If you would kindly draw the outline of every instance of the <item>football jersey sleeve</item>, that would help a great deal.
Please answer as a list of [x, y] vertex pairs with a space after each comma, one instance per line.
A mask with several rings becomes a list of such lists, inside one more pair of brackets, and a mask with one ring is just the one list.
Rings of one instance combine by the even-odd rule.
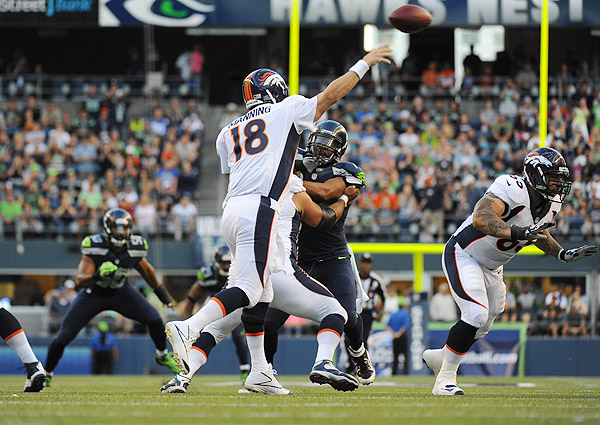
[[216, 150], [220, 160], [221, 172], [223, 174], [229, 174], [230, 170], [228, 163], [228, 155], [227, 148], [225, 140], [223, 136], [224, 128], [219, 134], [216, 141]]
[[317, 97], [315, 96], [309, 99], [299, 95], [294, 95], [289, 98], [294, 103], [293, 107], [294, 113], [294, 124], [298, 133], [300, 134], [305, 130], [311, 130], [314, 125], [314, 118], [316, 113], [317, 101]]
[[306, 190], [301, 179], [297, 176], [296, 175], [292, 175], [291, 180], [290, 192], [294, 194], [297, 193], [301, 192], [306, 191]]
[[520, 205], [525, 204], [528, 194], [524, 181], [519, 176], [509, 175], [501, 175], [495, 179], [495, 180], [485, 193], [491, 193], [501, 199], [511, 208], [515, 205]]
[[144, 237], [140, 235], [132, 235], [130, 241], [128, 249], [129, 256], [133, 258], [137, 258], [141, 259], [146, 257], [148, 249], [148, 244]]

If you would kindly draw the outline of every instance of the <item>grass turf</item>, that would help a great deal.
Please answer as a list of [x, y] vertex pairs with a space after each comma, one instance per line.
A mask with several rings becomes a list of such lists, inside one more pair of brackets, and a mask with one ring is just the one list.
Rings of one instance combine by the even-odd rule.
[[255, 394], [236, 394], [240, 386], [232, 376], [196, 376], [186, 394], [161, 394], [159, 388], [170, 376], [55, 376], [52, 387], [39, 393], [23, 394], [24, 377], [2, 375], [0, 379], [0, 421], [3, 425], [16, 424], [142, 424], [146, 425], [159, 424], [279, 424], [373, 425], [386, 424], [483, 424], [487, 425], [552, 424], [600, 424], [600, 378], [534, 378], [512, 379], [459, 377], [459, 383], [468, 395], [461, 397], [438, 397], [430, 395], [433, 377], [409, 377], [378, 379], [375, 384], [347, 393], [337, 392], [330, 387], [310, 384], [307, 377], [280, 376], [280, 382], [295, 392], [293, 396], [267, 396]]

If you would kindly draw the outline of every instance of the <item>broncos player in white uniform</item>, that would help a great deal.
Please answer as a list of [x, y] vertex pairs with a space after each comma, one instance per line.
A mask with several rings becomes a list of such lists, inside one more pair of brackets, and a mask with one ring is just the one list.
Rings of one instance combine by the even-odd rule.
[[[278, 224], [283, 249], [278, 251], [279, 260], [283, 264], [282, 271], [271, 274], [274, 296], [268, 311], [274, 309], [320, 323], [320, 328], [317, 336], [318, 350], [310, 378], [312, 382], [331, 385], [335, 389], [343, 391], [352, 391], [360, 385], [357, 379], [350, 375], [340, 371], [332, 364], [333, 357], [348, 318], [346, 311], [335, 297], [324, 285], [307, 275], [296, 263], [297, 249], [297, 240], [302, 221], [313, 227], [327, 229], [343, 216], [346, 206], [352, 203], [361, 190], [351, 186], [346, 188], [341, 198], [328, 207], [323, 208], [314, 203], [307, 194], [300, 178], [292, 176], [291, 190], [281, 207], [281, 215]], [[242, 308], [208, 325], [194, 344], [188, 358], [190, 369], [187, 374], [178, 374], [160, 389], [164, 393], [185, 393], [190, 381], [197, 370], [206, 363], [212, 349], [224, 339], [242, 321]]]
[[[216, 141], [217, 152], [221, 160], [221, 172], [230, 175], [228, 192], [225, 199], [222, 220], [222, 233], [231, 250], [233, 259], [230, 271], [230, 285], [212, 298], [200, 311], [187, 320], [166, 323], [166, 333], [173, 347], [175, 361], [184, 373], [189, 372], [188, 353], [192, 344], [207, 325], [242, 307], [244, 311], [242, 316], [252, 362], [251, 371], [245, 383], [247, 388], [263, 392], [260, 385], [268, 375], [270, 383], [277, 383], [264, 354], [264, 322], [268, 304], [272, 298], [272, 290], [269, 278], [275, 266], [277, 229], [276, 221], [279, 215], [280, 203], [289, 191], [289, 182], [301, 132], [313, 128], [313, 122], [319, 119], [327, 109], [348, 93], [366, 73], [372, 65], [382, 62], [390, 63], [391, 50], [385, 44], [368, 53], [343, 75], [335, 80], [322, 92], [310, 99], [297, 95], [288, 97], [288, 87], [280, 75], [268, 69], [259, 69], [249, 74], [243, 82], [242, 91], [248, 112], [222, 129]], [[272, 385], [267, 391], [271, 393], [290, 393], [280, 387], [272, 391]]]
[[504, 312], [506, 289], [503, 279], [503, 266], [515, 256], [523, 247], [532, 243], [547, 254], [566, 262], [572, 262], [598, 253], [597, 247], [588, 245], [566, 251], [545, 229], [554, 226], [553, 222], [571, 188], [570, 173], [565, 161], [559, 152], [550, 148], [539, 148], [532, 151], [524, 158], [524, 176], [502, 175], [497, 178], [476, 205], [473, 212], [462, 224], [446, 244], [442, 257], [443, 270], [450, 284], [452, 295], [461, 312], [461, 319], [451, 328], [444, 349], [424, 350], [423, 360], [437, 376], [432, 393], [436, 395], [464, 395], [464, 391], [457, 386], [457, 371], [461, 361], [473, 343], [488, 333], [497, 315]]

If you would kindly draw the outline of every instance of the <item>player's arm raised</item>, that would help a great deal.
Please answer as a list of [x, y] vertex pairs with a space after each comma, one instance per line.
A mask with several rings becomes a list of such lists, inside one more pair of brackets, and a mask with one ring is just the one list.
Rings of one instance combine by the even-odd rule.
[[347, 205], [351, 205], [361, 191], [358, 188], [350, 186], [344, 189], [344, 192], [337, 201], [327, 207], [320, 206], [313, 202], [306, 192], [301, 192], [294, 194], [293, 201], [298, 208], [301, 214], [303, 221], [310, 226], [326, 230], [332, 227], [342, 216]]
[[161, 302], [169, 307], [173, 307], [173, 300], [172, 298], [164, 286], [160, 284], [157, 278], [155, 270], [151, 264], [143, 257], [135, 266], [135, 268], [154, 291], [157, 296]]
[[330, 83], [325, 90], [317, 95], [318, 101], [314, 121], [317, 121], [323, 114], [330, 107], [351, 91], [354, 87], [372, 66], [380, 62], [391, 63], [389, 59], [393, 52], [386, 43], [368, 53], [360, 60], [347, 72]]

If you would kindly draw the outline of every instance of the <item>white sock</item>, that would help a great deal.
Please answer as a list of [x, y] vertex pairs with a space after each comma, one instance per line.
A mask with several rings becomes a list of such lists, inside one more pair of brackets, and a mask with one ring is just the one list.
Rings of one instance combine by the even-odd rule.
[[315, 363], [325, 360], [332, 360], [336, 349], [339, 344], [340, 340], [340, 335], [328, 329], [326, 329], [319, 332], [317, 336], [318, 348]]
[[23, 363], [30, 363], [37, 362], [38, 360], [33, 352], [25, 334], [23, 330], [21, 329], [5, 340], [8, 345], [15, 351], [20, 358]]
[[458, 369], [458, 364], [459, 366], [466, 353], [464, 354], [458, 354], [449, 349], [447, 345], [443, 348], [444, 354], [444, 362], [449, 364], [456, 365], [456, 369]]
[[361, 356], [364, 353], [365, 347], [363, 342], [358, 350], [354, 350], [349, 344], [347, 347], [349, 352], [355, 357]]
[[261, 371], [265, 371], [269, 369], [264, 350], [264, 333], [260, 332], [262, 333], [252, 335], [246, 334], [246, 337], [251, 359], [251, 370], [260, 372]]
[[168, 354], [168, 350], [166, 349], [162, 350], [156, 349], [156, 355], [161, 356], [167, 355]]
[[214, 298], [212, 298], [208, 303], [195, 314], [186, 320], [184, 322], [195, 332], [199, 333], [209, 324], [225, 316], [225, 311], [221, 303]]
[[193, 346], [191, 350], [189, 351], [188, 355], [188, 359], [189, 373], [182, 375], [191, 380], [194, 375], [207, 361], [207, 357], [205, 353], [201, 350]]

